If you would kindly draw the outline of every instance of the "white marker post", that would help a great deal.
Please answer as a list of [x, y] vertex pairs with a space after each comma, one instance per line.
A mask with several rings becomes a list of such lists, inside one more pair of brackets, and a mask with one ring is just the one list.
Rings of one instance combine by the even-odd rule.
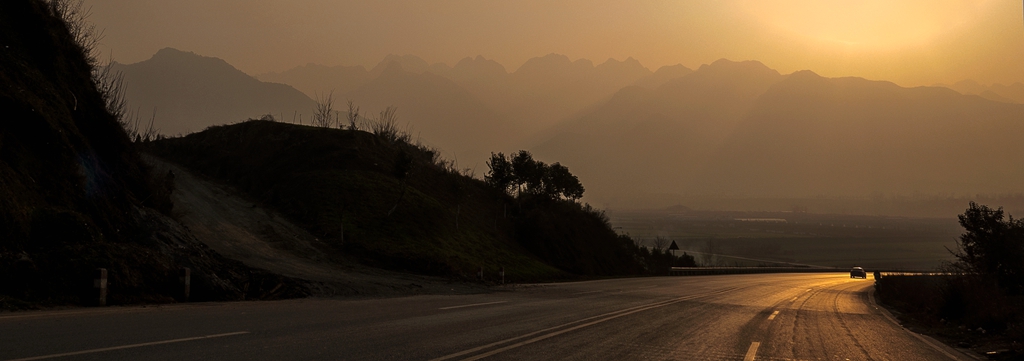
[[97, 306], [106, 306], [107, 290], [107, 277], [108, 273], [106, 268], [97, 268], [94, 280], [94, 288], [96, 288], [98, 293], [97, 302]]
[[477, 276], [478, 274], [478, 279], [479, 281], [483, 281], [483, 267], [480, 267]]
[[190, 268], [185, 267], [181, 269], [180, 274], [179, 280], [183, 285], [183, 295], [182, 302], [188, 302], [190, 294]]
[[505, 272], [504, 267], [501, 267], [500, 271], [499, 275], [500, 273], [501, 280], [501, 284], [504, 284], [505, 282]]

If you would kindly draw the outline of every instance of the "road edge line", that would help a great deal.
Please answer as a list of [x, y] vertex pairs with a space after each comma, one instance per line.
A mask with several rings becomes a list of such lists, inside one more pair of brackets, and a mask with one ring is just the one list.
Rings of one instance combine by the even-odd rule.
[[481, 306], [498, 304], [507, 303], [510, 301], [496, 301], [494, 302], [490, 302], [471, 304], [454, 306], [444, 307], [438, 308], [438, 310], [446, 310], [463, 308]]
[[869, 301], [874, 308], [882, 313], [883, 316], [896, 326], [953, 360], [962, 361], [963, 359], [949, 352], [943, 348], [948, 348], [972, 360], [985, 360], [982, 358], [962, 352], [928, 336], [917, 333], [910, 330], [905, 327], [891, 314], [889, 310], [880, 304], [875, 296], [876, 289], [873, 285], [871, 290], [868, 294]]
[[210, 335], [192, 337], [168, 340], [109, 347], [54, 354], [6, 360], [7, 361], [28, 361], [79, 355], [85, 354], [111, 351], [134, 348], [175, 343], [230, 336], [245, 334], [249, 334], [249, 331], [234, 332]]

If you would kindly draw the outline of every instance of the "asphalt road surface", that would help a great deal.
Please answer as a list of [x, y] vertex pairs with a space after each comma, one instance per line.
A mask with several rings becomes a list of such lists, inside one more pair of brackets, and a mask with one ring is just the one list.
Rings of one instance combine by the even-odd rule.
[[153, 307], [120, 307], [0, 314], [0, 360], [22, 359], [93, 360], [311, 360], [729, 360], [972, 360], [967, 356], [926, 337], [905, 331], [871, 301], [872, 280], [849, 279], [847, 274], [767, 274], [621, 279], [518, 287], [487, 294], [446, 296], [419, 296], [385, 299], [308, 299], [281, 301], [176, 305]]

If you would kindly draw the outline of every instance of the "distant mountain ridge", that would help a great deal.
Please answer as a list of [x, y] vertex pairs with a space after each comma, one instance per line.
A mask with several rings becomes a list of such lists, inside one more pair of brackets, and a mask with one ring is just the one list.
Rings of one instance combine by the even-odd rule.
[[221, 59], [203, 56], [170, 48], [163, 48], [150, 59], [135, 64], [115, 64], [114, 70], [122, 73], [127, 84], [126, 98], [132, 108], [138, 110], [142, 119], [149, 119], [155, 110], [155, 127], [163, 134], [180, 134], [199, 131], [209, 126], [230, 123], [269, 114], [288, 119], [297, 113], [304, 113], [308, 117], [315, 105], [313, 100], [290, 86], [283, 84], [262, 82], [235, 68]]
[[522, 130], [515, 122], [491, 109], [488, 105], [454, 82], [432, 72], [417, 73], [406, 71], [398, 61], [392, 61], [374, 80], [338, 98], [352, 101], [362, 109], [363, 113], [372, 116], [377, 112], [389, 106], [396, 106], [400, 124], [415, 140], [438, 149], [446, 158], [462, 160], [461, 166], [483, 168], [482, 162], [493, 150], [514, 145], [513, 141], [519, 137]]
[[488, 152], [522, 143], [529, 135], [579, 113], [609, 97], [623, 87], [638, 84], [656, 86], [688, 73], [689, 69], [681, 65], [667, 67], [656, 74], [631, 57], [621, 61], [610, 59], [597, 65], [586, 59], [571, 60], [565, 55], [549, 54], [531, 59], [511, 73], [500, 63], [480, 56], [463, 58], [452, 67], [442, 63], [431, 64], [415, 55], [389, 55], [369, 70], [362, 67], [329, 67], [311, 64], [281, 72], [257, 75], [259, 79], [290, 84], [312, 97], [333, 91], [336, 99], [351, 100], [366, 114], [372, 114], [388, 106], [398, 107], [400, 120], [408, 124], [413, 134], [448, 155], [457, 157], [467, 166], [481, 168]]
[[1024, 152], [1014, 145], [1023, 141], [1024, 106], [1007, 101], [1017, 86], [971, 87], [1005, 95], [965, 95], [943, 87], [904, 88], [892, 83], [854, 78], [825, 78], [807, 70], [785, 75], [756, 61], [719, 60], [692, 70], [681, 65], [663, 67], [654, 73], [632, 58], [599, 63], [552, 54], [533, 59], [511, 72], [499, 63], [480, 56], [460, 60], [456, 65], [432, 64], [412, 55], [390, 56], [373, 68], [308, 65], [259, 78], [290, 83], [319, 95], [334, 90], [336, 109], [343, 112], [344, 100], [352, 100], [365, 115], [372, 115], [388, 106], [397, 106], [400, 121], [418, 141], [437, 148], [447, 159], [458, 159], [459, 167], [483, 175], [488, 153], [529, 148], [538, 159], [560, 162], [570, 167], [588, 186], [589, 201], [608, 206], [663, 205], [657, 201], [677, 196], [768, 197], [859, 197], [867, 195], [992, 194], [1020, 193], [1024, 172], [1006, 164], [1024, 161]]
[[[480, 56], [464, 58], [452, 66], [442, 63], [431, 64], [415, 55], [392, 55], [387, 56], [370, 70], [359, 67], [327, 67], [312, 64], [277, 73], [268, 73], [257, 75], [259, 79], [290, 84], [312, 97], [316, 94], [334, 91], [336, 95], [347, 96], [350, 92], [374, 81], [393, 63], [397, 63], [404, 71], [414, 74], [431, 73], [448, 79], [466, 90], [504, 118], [511, 119], [527, 128], [527, 133], [541, 129], [576, 113], [608, 97], [621, 88], [636, 83], [648, 86], [656, 86], [691, 71], [681, 65], [670, 66], [660, 72], [652, 72], [635, 59], [629, 58], [621, 61], [610, 59], [598, 65], [587, 59], [570, 60], [566, 55], [550, 54], [530, 59], [516, 70], [510, 72], [500, 63]], [[345, 76], [332, 75], [343, 72]], [[383, 98], [378, 102], [388, 102]]]
[[1017, 145], [1024, 141], [1024, 105], [994, 101], [938, 87], [904, 88], [892, 83], [855, 78], [826, 78], [805, 70], [784, 76], [758, 62], [735, 62], [720, 60], [654, 89], [625, 88], [589, 113], [552, 128], [532, 150], [540, 159], [558, 159], [570, 166], [600, 199], [595, 201], [611, 206], [632, 204], [630, 200], [656, 194], [700, 196], [797, 198], [802, 197], [854, 197], [872, 195], [970, 194], [1016, 194], [1022, 191], [1024, 172], [1014, 165], [1024, 161], [1024, 149]]
[[938, 84], [934, 85], [949, 88], [966, 95], [977, 95], [983, 98], [1003, 102], [1024, 104], [1024, 84], [1018, 82], [1010, 85], [1006, 85], [997, 83], [987, 86], [981, 84], [973, 80], [962, 80], [952, 85]]

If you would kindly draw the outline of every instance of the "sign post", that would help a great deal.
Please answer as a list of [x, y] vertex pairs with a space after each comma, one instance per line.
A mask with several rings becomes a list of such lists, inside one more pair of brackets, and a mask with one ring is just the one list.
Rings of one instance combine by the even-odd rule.
[[671, 251], [673, 256], [675, 256], [675, 251], [679, 250], [679, 248], [674, 239], [668, 249]]

